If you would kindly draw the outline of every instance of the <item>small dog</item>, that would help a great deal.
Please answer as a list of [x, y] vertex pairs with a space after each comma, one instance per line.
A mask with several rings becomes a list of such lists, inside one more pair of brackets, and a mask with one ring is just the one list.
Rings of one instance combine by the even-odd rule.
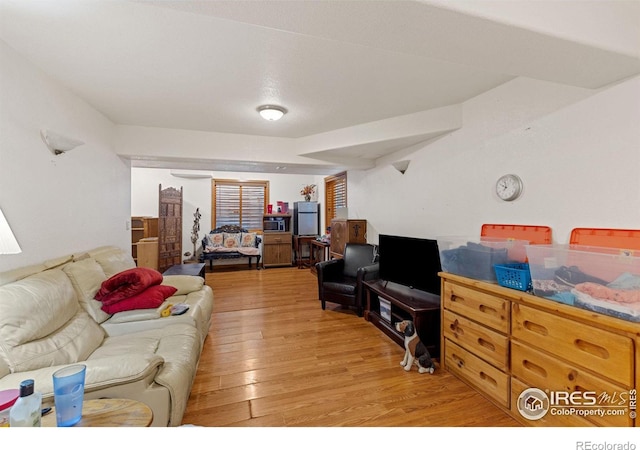
[[413, 322], [408, 320], [403, 320], [405, 321], [397, 322], [395, 326], [396, 330], [404, 334], [404, 343], [405, 351], [404, 358], [400, 364], [406, 371], [410, 371], [413, 364], [417, 365], [419, 373], [428, 373], [433, 374], [435, 370], [435, 365], [426, 347], [421, 341], [415, 329]]

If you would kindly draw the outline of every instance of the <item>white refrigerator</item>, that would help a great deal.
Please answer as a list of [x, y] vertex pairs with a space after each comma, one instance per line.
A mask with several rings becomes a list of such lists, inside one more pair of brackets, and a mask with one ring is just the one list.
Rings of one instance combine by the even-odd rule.
[[294, 205], [293, 217], [294, 225], [294, 235], [303, 236], [315, 236], [319, 235], [319, 203], [314, 201], [310, 201], [308, 202], [295, 202]]

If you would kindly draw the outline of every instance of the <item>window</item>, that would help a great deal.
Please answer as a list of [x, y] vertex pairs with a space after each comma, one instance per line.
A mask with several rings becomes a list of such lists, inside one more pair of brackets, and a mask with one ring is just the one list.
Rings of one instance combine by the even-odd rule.
[[268, 201], [269, 181], [252, 181], [222, 180], [212, 179], [212, 228], [217, 228], [224, 225], [239, 225], [251, 231], [262, 230], [262, 220]]
[[325, 178], [325, 203], [326, 207], [325, 222], [325, 227], [329, 227], [332, 219], [336, 217], [336, 209], [342, 207], [347, 207], [347, 176], [345, 171], [339, 174]]

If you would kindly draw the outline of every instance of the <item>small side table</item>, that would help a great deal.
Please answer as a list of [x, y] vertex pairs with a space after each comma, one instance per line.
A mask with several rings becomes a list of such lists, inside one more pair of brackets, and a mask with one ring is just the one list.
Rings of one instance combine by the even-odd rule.
[[[298, 268], [302, 268], [309, 267], [311, 260], [311, 243], [316, 240], [316, 236], [311, 236], [295, 235], [294, 240], [295, 258]], [[307, 246], [309, 253], [308, 257], [303, 256], [303, 250]]]
[[[83, 401], [82, 419], [73, 427], [149, 427], [153, 419], [153, 412], [147, 405], [141, 402], [129, 399], [94, 399]], [[55, 407], [53, 407], [50, 413], [42, 417], [41, 427], [57, 427], [55, 412]]]
[[205, 263], [194, 263], [190, 264], [182, 264], [174, 265], [169, 268], [163, 272], [163, 275], [186, 275], [199, 276], [205, 279]]
[[316, 239], [310, 242], [311, 254], [310, 269], [313, 274], [317, 274], [315, 264], [319, 262], [325, 261], [329, 259], [329, 250], [330, 244]]

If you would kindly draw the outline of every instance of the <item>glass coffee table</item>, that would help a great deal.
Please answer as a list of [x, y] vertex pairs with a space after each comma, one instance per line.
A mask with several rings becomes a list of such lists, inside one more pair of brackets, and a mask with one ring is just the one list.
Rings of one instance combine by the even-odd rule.
[[[82, 419], [73, 427], [149, 427], [153, 419], [153, 412], [147, 405], [141, 402], [129, 399], [119, 399], [99, 399], [85, 400], [83, 404]], [[42, 427], [57, 427], [56, 421], [55, 408], [53, 406], [51, 412], [42, 417]]]

